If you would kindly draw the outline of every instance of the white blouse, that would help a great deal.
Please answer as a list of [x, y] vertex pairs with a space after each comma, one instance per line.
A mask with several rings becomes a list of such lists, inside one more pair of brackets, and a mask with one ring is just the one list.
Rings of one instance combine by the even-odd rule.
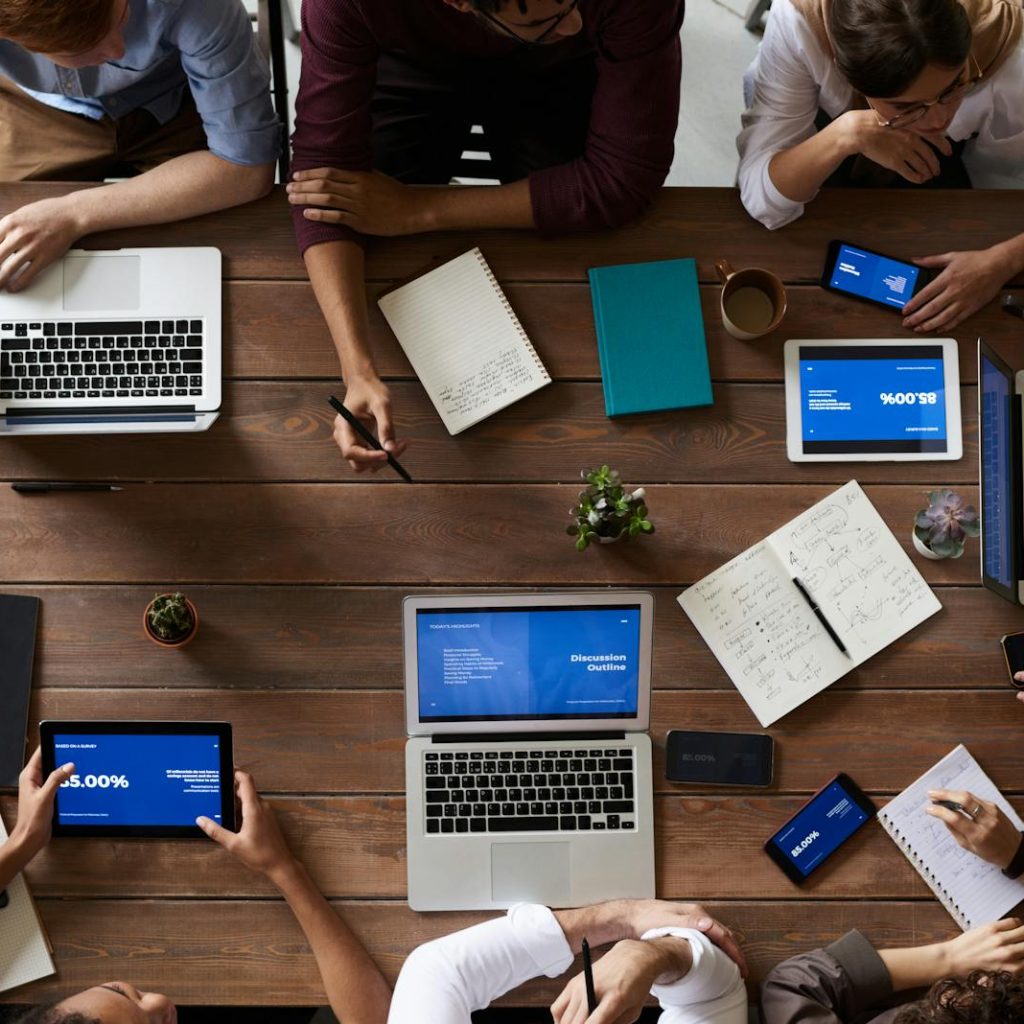
[[[775, 154], [798, 145], [815, 134], [814, 120], [820, 107], [833, 119], [851, 108], [854, 93], [808, 23], [789, 0], [774, 0], [762, 42], [744, 80], [747, 108], [742, 117], [743, 128], [737, 138], [741, 200], [749, 213], [771, 230], [801, 217], [805, 206], [780, 194], [769, 174], [769, 163]], [[969, 139], [962, 156], [973, 185], [979, 188], [1024, 188], [1024, 37], [1014, 53], [1007, 58], [994, 75], [978, 83], [964, 99], [946, 134], [955, 141]]]

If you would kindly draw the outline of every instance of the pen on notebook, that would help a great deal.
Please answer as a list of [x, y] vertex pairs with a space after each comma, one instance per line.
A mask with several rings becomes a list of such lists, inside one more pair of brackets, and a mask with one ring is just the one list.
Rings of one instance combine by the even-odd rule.
[[113, 492], [122, 491], [122, 487], [109, 484], [68, 482], [25, 482], [21, 483], [14, 483], [10, 486], [15, 492], [25, 494], [41, 494], [53, 492]]
[[813, 612], [838, 648], [846, 657], [851, 658], [849, 652], [819, 607], [814, 601], [799, 578], [793, 576], [793, 582]]
[[584, 976], [588, 1009], [588, 1016], [592, 1015], [596, 1009], [598, 1004], [594, 986], [593, 970], [589, 945], [585, 936], [582, 940], [582, 953], [584, 972]]
[[937, 800], [930, 800], [932, 804], [944, 807], [952, 811], [960, 813], [974, 822], [975, 816], [966, 808], [961, 804], [953, 800], [939, 799]]
[[[382, 445], [366, 428], [333, 394], [328, 400], [330, 404], [349, 424], [364, 441], [372, 448], [379, 451], [385, 451]], [[413, 479], [397, 460], [391, 454], [387, 452], [387, 460], [390, 466], [407, 482], [412, 483]]]

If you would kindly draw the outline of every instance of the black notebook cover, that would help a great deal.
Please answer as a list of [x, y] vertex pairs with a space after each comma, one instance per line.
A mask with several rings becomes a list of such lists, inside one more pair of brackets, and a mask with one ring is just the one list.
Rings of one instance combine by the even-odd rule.
[[25, 760], [25, 747], [31, 691], [37, 620], [40, 602], [38, 598], [12, 595], [0, 595], [0, 788], [15, 788]]

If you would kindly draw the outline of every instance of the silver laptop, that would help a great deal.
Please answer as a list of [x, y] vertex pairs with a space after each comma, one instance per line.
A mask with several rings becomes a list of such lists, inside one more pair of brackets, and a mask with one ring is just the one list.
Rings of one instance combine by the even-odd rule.
[[221, 399], [221, 254], [213, 247], [70, 251], [22, 292], [0, 292], [0, 434], [17, 435], [194, 431], [208, 429], [217, 417]]
[[521, 900], [562, 908], [620, 897], [653, 897], [655, 891], [651, 751], [648, 734], [654, 599], [647, 593], [602, 591], [535, 595], [408, 597], [403, 606], [407, 733], [406, 768], [409, 905], [418, 911], [504, 908]]

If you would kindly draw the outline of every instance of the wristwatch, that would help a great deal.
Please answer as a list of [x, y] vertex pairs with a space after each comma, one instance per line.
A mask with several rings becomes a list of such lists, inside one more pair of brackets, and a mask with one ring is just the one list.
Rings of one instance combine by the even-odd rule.
[[1016, 879], [1024, 873], [1024, 833], [1021, 833], [1021, 840], [1016, 853], [1010, 863], [1002, 872], [1005, 877], [1012, 879]]

